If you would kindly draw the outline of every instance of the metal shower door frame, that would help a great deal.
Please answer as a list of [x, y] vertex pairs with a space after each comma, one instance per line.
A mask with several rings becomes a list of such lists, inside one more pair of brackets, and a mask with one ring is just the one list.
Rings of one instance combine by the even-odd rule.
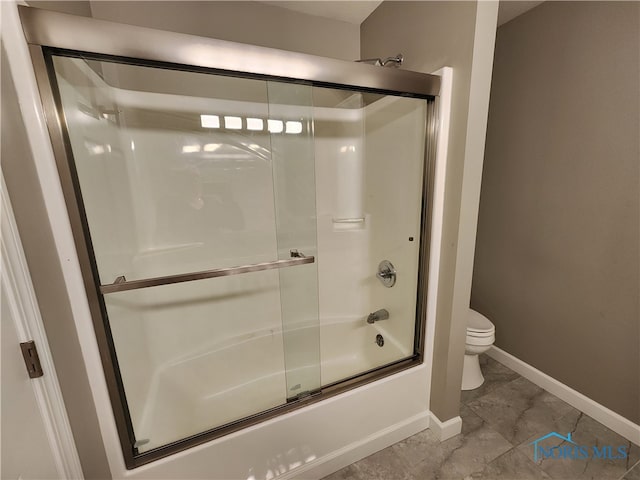
[[[426, 305], [433, 185], [440, 77], [411, 71], [392, 69], [304, 54], [122, 24], [20, 6], [19, 11], [30, 52], [75, 244], [109, 394], [126, 467], [131, 469], [228, 434], [398, 372], [421, 364], [424, 359]], [[319, 392], [254, 415], [142, 453], [135, 446], [136, 440], [113, 343], [96, 264], [74, 164], [68, 133], [59, 99], [54, 90], [55, 80], [51, 58], [53, 54], [108, 60], [172, 69], [277, 81], [425, 99], [427, 103], [418, 280], [417, 285], [414, 356], [323, 386]]]

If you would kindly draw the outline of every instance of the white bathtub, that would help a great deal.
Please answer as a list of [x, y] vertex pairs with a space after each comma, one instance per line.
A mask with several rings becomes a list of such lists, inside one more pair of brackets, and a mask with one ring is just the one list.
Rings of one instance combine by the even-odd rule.
[[[287, 396], [287, 371], [282, 361], [282, 330], [268, 329], [262, 331], [233, 338], [206, 351], [163, 365], [154, 373], [139, 424], [135, 429], [141, 452], [205, 431], [285, 403]], [[410, 355], [385, 331], [383, 323], [368, 324], [365, 318], [353, 318], [324, 320], [319, 330], [321, 360], [320, 365], [296, 365], [307, 378], [311, 375], [316, 384], [327, 385], [403, 358]], [[385, 338], [384, 347], [377, 346], [376, 337], [379, 333]], [[318, 335], [313, 326], [314, 330], [305, 334]]]
[[[372, 324], [368, 324], [365, 317], [352, 317], [345, 319], [323, 319], [320, 330], [321, 362], [321, 378], [323, 386], [334, 382], [410, 356], [413, 345], [403, 346], [390, 334], [388, 326], [384, 322]], [[380, 347], [376, 342], [376, 337], [380, 333], [384, 339], [384, 346]]]

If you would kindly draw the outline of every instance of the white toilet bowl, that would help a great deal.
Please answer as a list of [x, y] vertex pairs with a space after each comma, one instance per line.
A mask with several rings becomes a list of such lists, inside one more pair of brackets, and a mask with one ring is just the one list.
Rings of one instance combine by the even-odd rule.
[[495, 341], [495, 327], [492, 322], [483, 315], [469, 308], [467, 326], [467, 330], [463, 371], [462, 390], [471, 390], [480, 387], [485, 381], [480, 368], [478, 355], [488, 350]]

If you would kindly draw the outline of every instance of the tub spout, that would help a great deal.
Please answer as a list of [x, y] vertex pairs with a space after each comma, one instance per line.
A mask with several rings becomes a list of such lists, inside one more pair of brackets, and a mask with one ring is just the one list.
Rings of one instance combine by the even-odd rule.
[[372, 324], [376, 322], [377, 321], [384, 320], [389, 318], [389, 314], [388, 310], [385, 309], [381, 309], [369, 314], [367, 318], [367, 323]]

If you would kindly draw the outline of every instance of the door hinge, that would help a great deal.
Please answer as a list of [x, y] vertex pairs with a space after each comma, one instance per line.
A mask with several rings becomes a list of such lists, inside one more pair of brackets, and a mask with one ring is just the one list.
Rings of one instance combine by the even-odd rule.
[[25, 363], [26, 368], [28, 372], [30, 378], [37, 378], [43, 376], [43, 372], [34, 340], [26, 342], [20, 343], [20, 345]]

